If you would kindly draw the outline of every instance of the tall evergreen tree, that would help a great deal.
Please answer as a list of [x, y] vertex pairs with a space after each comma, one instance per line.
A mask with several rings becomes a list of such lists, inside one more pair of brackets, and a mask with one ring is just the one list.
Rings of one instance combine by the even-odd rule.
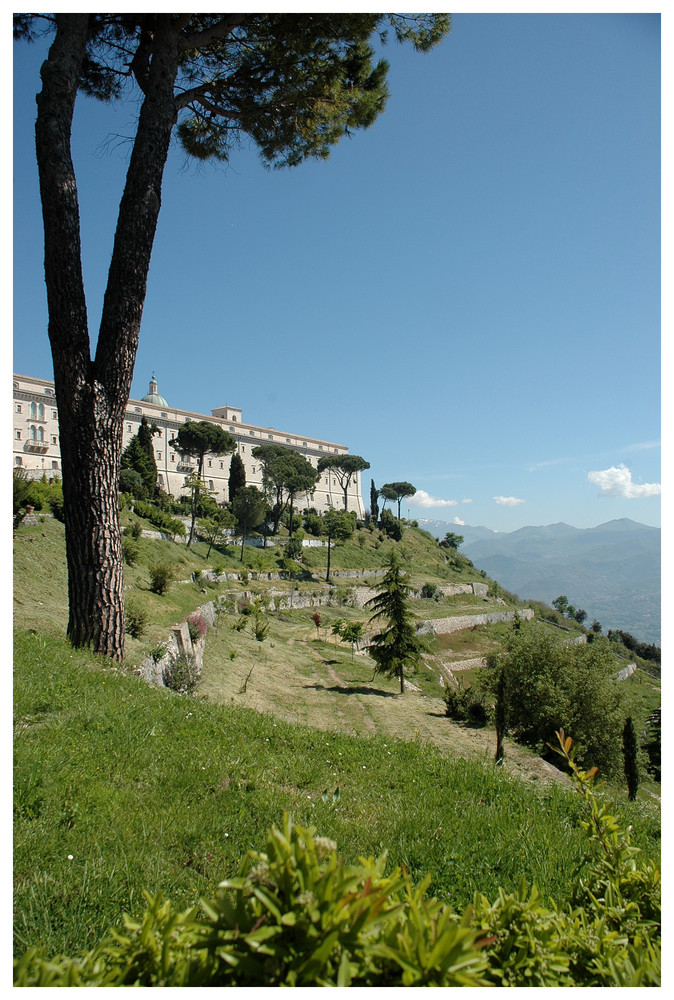
[[228, 487], [228, 495], [230, 503], [234, 498], [239, 489], [243, 488], [246, 484], [245, 466], [237, 450], [232, 455], [230, 465]]
[[121, 457], [120, 464], [120, 470], [129, 469], [138, 473], [141, 477], [146, 495], [152, 498], [156, 490], [157, 478], [157, 467], [154, 455], [153, 440], [154, 435], [160, 432], [156, 424], [150, 424], [145, 416], [143, 416], [137, 434], [131, 438]]
[[375, 486], [374, 480], [371, 478], [370, 497], [370, 515], [373, 522], [375, 525], [377, 523], [379, 516], [379, 508], [378, 501], [379, 493]]
[[[45, 238], [44, 256], [50, 339], [60, 429], [69, 602], [68, 636], [74, 646], [92, 646], [95, 652], [122, 660], [124, 653], [124, 579], [117, 491], [124, 417], [135, 361], [153, 243], [161, 204], [163, 173], [174, 131], [189, 157], [227, 161], [232, 150], [250, 138], [268, 166], [295, 166], [309, 158], [325, 158], [342, 137], [372, 124], [385, 109], [387, 63], [378, 61], [369, 40], [391, 28], [398, 39], [426, 52], [450, 31], [449, 14], [295, 13], [100, 13], [62, 12], [54, 14], [15, 14], [14, 37], [29, 40], [51, 30], [54, 40], [41, 69], [41, 89], [37, 97], [36, 150]], [[78, 91], [105, 101], [128, 99], [135, 86], [140, 97], [125, 186], [122, 194], [97, 339], [92, 350], [83, 275], [77, 179], [71, 153], [71, 133]]]
[[388, 627], [372, 638], [367, 650], [376, 663], [375, 672], [398, 677], [400, 682], [400, 693], [404, 694], [404, 672], [406, 667], [415, 669], [425, 649], [425, 643], [417, 636], [413, 613], [409, 610], [408, 597], [411, 590], [409, 579], [402, 571], [398, 555], [394, 551], [389, 562], [389, 568], [382, 581], [383, 590], [365, 604], [375, 609], [370, 622], [382, 617], [388, 619]]
[[637, 759], [638, 747], [637, 739], [632, 719], [630, 715], [626, 720], [623, 730], [623, 749], [624, 771], [628, 789], [628, 798], [630, 802], [636, 800], [639, 780], [638, 763]]

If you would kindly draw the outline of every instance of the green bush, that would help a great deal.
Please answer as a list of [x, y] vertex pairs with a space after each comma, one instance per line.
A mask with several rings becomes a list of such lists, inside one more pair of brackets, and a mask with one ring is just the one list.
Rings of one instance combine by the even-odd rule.
[[130, 566], [134, 566], [138, 558], [139, 552], [139, 547], [132, 538], [123, 537], [122, 542], [122, 551], [125, 563]]
[[249, 852], [241, 864], [238, 876], [222, 882], [215, 898], [182, 913], [161, 897], [147, 896], [149, 905], [139, 922], [126, 917], [124, 927], [79, 958], [45, 958], [39, 948], [32, 948], [13, 964], [15, 986], [338, 986], [418, 987], [427, 986], [639, 987], [660, 985], [660, 882], [658, 869], [631, 846], [629, 832], [599, 804], [592, 789], [593, 771], [583, 772], [574, 764], [570, 739], [557, 735], [576, 788], [586, 803], [586, 861], [577, 880], [575, 900], [566, 906], [544, 903], [536, 886], [509, 893], [499, 890], [493, 902], [478, 893], [462, 916], [444, 902], [427, 895], [430, 876], [415, 887], [400, 868], [385, 876], [385, 855], [349, 866], [336, 854], [336, 845], [295, 824], [286, 813], [282, 827], [268, 832], [265, 852]]
[[168, 590], [173, 578], [174, 569], [171, 564], [165, 563], [149, 567], [150, 577], [150, 588], [152, 592], [161, 595], [165, 594]]
[[146, 632], [148, 620], [148, 614], [146, 610], [131, 600], [127, 600], [125, 608], [125, 631], [134, 638], [141, 638]]
[[170, 661], [163, 671], [163, 682], [167, 688], [181, 694], [192, 694], [196, 689], [199, 678], [196, 661], [193, 656], [182, 655], [176, 659]]
[[456, 688], [446, 687], [443, 693], [443, 699], [445, 703], [445, 712], [446, 716], [456, 721], [469, 721], [476, 725], [486, 725], [488, 714], [482, 698], [481, 693], [477, 692], [471, 687], [466, 688], [461, 677], [459, 677]]
[[185, 525], [182, 521], [172, 517], [163, 511], [153, 505], [142, 500], [134, 500], [134, 510], [137, 515], [147, 520], [160, 530], [170, 535], [184, 537], [186, 533]]
[[421, 597], [426, 599], [430, 599], [436, 596], [437, 589], [437, 585], [430, 583], [425, 583], [421, 589]]

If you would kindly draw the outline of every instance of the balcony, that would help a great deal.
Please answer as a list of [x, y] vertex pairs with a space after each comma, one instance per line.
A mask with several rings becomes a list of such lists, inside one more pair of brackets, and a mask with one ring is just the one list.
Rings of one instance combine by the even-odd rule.
[[42, 441], [35, 439], [31, 439], [25, 442], [24, 447], [24, 451], [43, 453], [47, 451], [49, 447], [49, 442], [42, 440]]

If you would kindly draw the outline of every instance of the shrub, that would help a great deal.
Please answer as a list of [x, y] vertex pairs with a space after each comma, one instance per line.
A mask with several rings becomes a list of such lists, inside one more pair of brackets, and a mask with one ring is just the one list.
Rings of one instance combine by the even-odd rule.
[[456, 721], [469, 721], [476, 725], [486, 725], [488, 714], [480, 693], [472, 687], [465, 688], [463, 678], [459, 677], [456, 688], [447, 687], [442, 695], [445, 703], [445, 712], [448, 717]]
[[163, 669], [163, 680], [166, 687], [180, 694], [192, 694], [196, 688], [199, 678], [195, 657], [183, 655], [172, 661]]
[[145, 633], [148, 621], [148, 614], [146, 610], [131, 600], [127, 600], [125, 608], [125, 631], [134, 638], [141, 638]]
[[138, 558], [139, 552], [139, 547], [133, 539], [125, 537], [122, 538], [122, 551], [124, 560], [128, 566], [134, 566]]
[[81, 957], [47, 961], [36, 947], [14, 962], [14, 986], [190, 986], [409, 987], [430, 986], [627, 987], [660, 985], [660, 874], [654, 864], [631, 846], [629, 831], [598, 802], [592, 789], [593, 771], [582, 772], [572, 759], [571, 742], [560, 730], [559, 743], [576, 789], [585, 802], [587, 819], [581, 823], [587, 834], [586, 859], [576, 880], [576, 894], [572, 905], [544, 904], [537, 887], [522, 882], [517, 892], [498, 891], [493, 901], [478, 893], [463, 915], [457, 914], [444, 902], [427, 895], [430, 876], [416, 886], [400, 868], [385, 876], [385, 855], [347, 866], [336, 853], [336, 844], [294, 824], [286, 813], [281, 829], [270, 829], [263, 852], [250, 851], [241, 864], [238, 875], [221, 883], [216, 898], [202, 902], [202, 915], [194, 908], [181, 913], [162, 897], [147, 897], [150, 904], [139, 921], [125, 918], [125, 926]]
[[173, 578], [173, 568], [171, 564], [164, 563], [149, 567], [150, 577], [150, 588], [152, 592], [161, 595], [165, 594], [168, 590]]
[[206, 635], [208, 628], [206, 621], [200, 613], [194, 612], [187, 620], [188, 629], [190, 638], [193, 642], [202, 638]]
[[142, 523], [138, 518], [134, 518], [131, 524], [127, 530], [130, 537], [137, 541], [141, 538], [143, 529]]
[[421, 597], [430, 599], [436, 595], [437, 589], [437, 585], [430, 583], [425, 583], [421, 589]]

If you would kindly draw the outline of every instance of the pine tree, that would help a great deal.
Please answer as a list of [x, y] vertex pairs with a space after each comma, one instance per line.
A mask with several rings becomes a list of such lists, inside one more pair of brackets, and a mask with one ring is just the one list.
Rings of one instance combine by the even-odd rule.
[[369, 621], [382, 617], [388, 619], [388, 627], [373, 637], [367, 650], [376, 664], [375, 673], [399, 677], [401, 695], [404, 691], [404, 673], [405, 667], [415, 668], [425, 649], [423, 641], [417, 636], [412, 614], [409, 609], [408, 598], [411, 589], [409, 579], [402, 571], [398, 555], [395, 551], [389, 560], [389, 569], [382, 581], [383, 590], [365, 604], [375, 610]]

